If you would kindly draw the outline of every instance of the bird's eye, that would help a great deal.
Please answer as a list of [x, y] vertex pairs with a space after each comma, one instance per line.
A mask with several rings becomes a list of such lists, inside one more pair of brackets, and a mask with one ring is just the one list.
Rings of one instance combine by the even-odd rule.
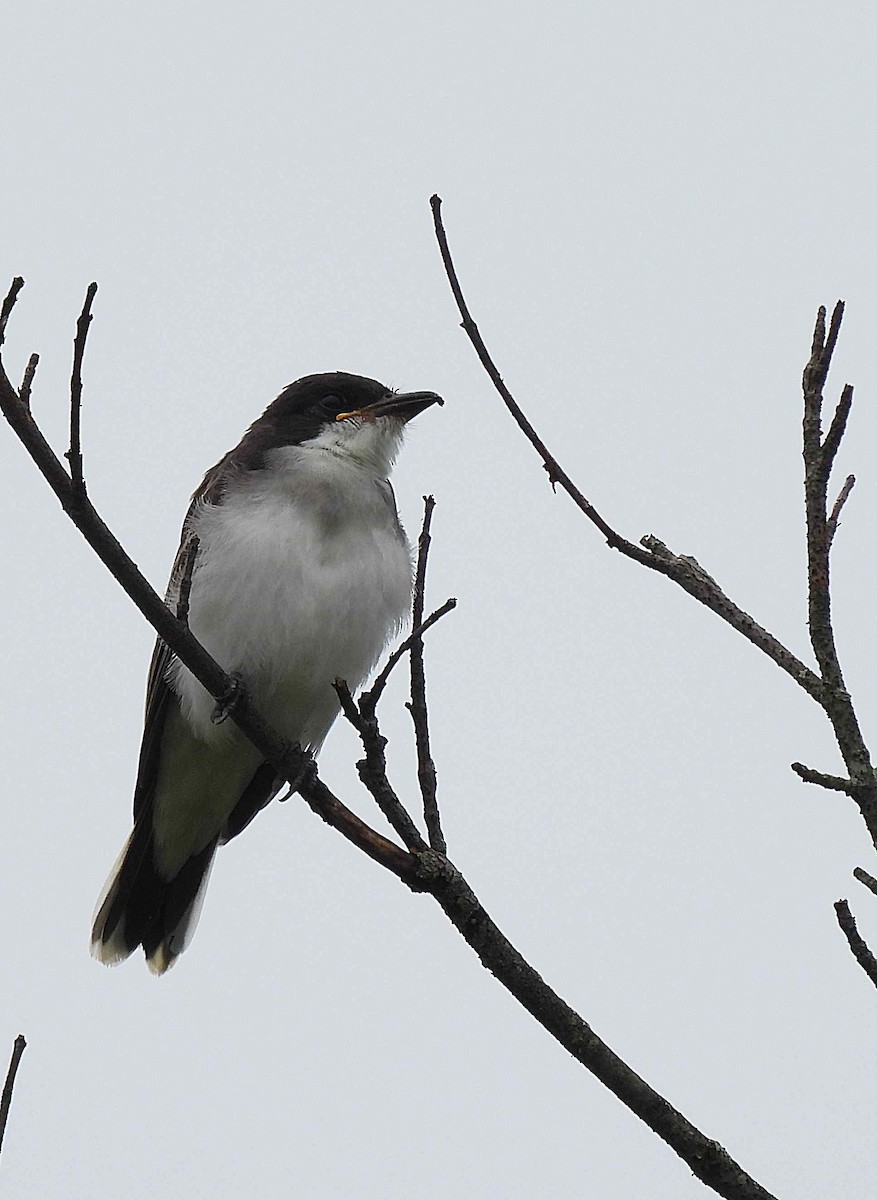
[[320, 403], [320, 407], [325, 411], [334, 413], [339, 411], [343, 408], [344, 404], [343, 400], [334, 393], [323, 398]]

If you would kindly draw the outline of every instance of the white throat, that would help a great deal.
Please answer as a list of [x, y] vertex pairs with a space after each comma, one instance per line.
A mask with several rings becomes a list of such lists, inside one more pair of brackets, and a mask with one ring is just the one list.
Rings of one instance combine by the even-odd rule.
[[403, 441], [404, 422], [396, 417], [387, 416], [373, 419], [351, 417], [326, 425], [316, 437], [300, 443], [301, 450], [319, 449], [346, 456], [378, 478], [387, 478]]

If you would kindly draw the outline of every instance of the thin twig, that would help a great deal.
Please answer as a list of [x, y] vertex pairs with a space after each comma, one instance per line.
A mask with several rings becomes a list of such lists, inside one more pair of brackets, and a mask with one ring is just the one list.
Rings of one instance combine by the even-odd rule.
[[373, 714], [385, 688], [392, 670], [416, 642], [420, 641], [425, 633], [443, 617], [457, 606], [456, 598], [450, 598], [413, 629], [411, 634], [392, 652], [385, 665], [377, 676], [371, 688], [361, 694], [359, 704], [365, 715]]
[[421, 529], [418, 541], [418, 554], [415, 573], [414, 589], [412, 611], [412, 620], [415, 627], [421, 623], [425, 606], [425, 595], [426, 575], [431, 538], [431, 524], [435, 506], [434, 495], [423, 496], [424, 511]]
[[1, 1150], [7, 1124], [15, 1081], [20, 1062], [26, 1047], [26, 1041], [23, 1035], [19, 1034], [14, 1041], [10, 1062], [0, 1101], [0, 1148]]
[[856, 483], [855, 475], [849, 474], [846, 479], [836, 499], [827, 522], [827, 530], [826, 534], [829, 550], [831, 546], [838, 527], [841, 513]]
[[356, 763], [359, 777], [392, 827], [410, 852], [415, 853], [427, 849], [425, 841], [389, 781], [385, 753], [387, 740], [380, 732], [376, 714], [362, 712], [353, 699], [346, 681], [336, 678], [333, 685], [345, 716], [358, 732], [365, 752], [365, 758]]
[[33, 353], [29, 358], [18, 394], [23, 405], [30, 411], [30, 402], [32, 386], [39, 360], [39, 354]]
[[847, 940], [849, 946], [854, 956], [873, 984], [877, 987], [877, 960], [858, 931], [855, 920], [851, 912], [847, 901], [843, 899], [836, 902], [834, 906], [838, 923]]
[[[411, 716], [415, 733], [418, 779], [422, 800], [424, 818], [431, 848], [441, 854], [446, 854], [447, 845], [443, 834], [437, 796], [437, 772], [430, 748], [430, 743], [423, 640], [419, 634], [412, 642], [410, 656], [410, 701], [406, 706]], [[413, 617], [415, 624], [420, 624], [425, 605], [426, 574], [431, 538], [431, 524], [435, 503], [434, 497], [425, 495], [423, 521], [419, 539], [413, 603]]]
[[461, 324], [468, 336], [481, 362], [512, 416], [541, 458], [552, 486], [559, 484], [594, 525], [602, 532], [610, 546], [620, 550], [628, 556], [647, 565], [651, 565], [650, 556], [622, 537], [603, 519], [594, 507], [583, 495], [547, 448], [508, 389], [491, 357], [467, 306], [452, 259], [441, 215], [441, 198], [434, 194], [430, 199], [436, 235], [446, 273], [462, 319]]
[[70, 388], [70, 444], [65, 456], [69, 462], [74, 492], [80, 496], [85, 497], [86, 488], [83, 473], [83, 463], [81, 449], [81, 406], [82, 384], [81, 371], [88, 331], [92, 318], [91, 309], [98, 285], [93, 281], [88, 287], [82, 310], [78, 320], [74, 342], [74, 352]]
[[852, 795], [855, 790], [850, 780], [842, 777], [825, 774], [808, 767], [800, 762], [793, 762], [790, 767], [799, 777], [804, 782], [820, 786], [828, 790], [837, 791]]
[[819, 677], [758, 623], [729, 599], [702, 568], [693, 569], [689, 556], [676, 555], [653, 536], [642, 538], [642, 545], [638, 546], [624, 538], [611, 527], [584, 496], [551, 454], [505, 385], [470, 314], [455, 270], [441, 216], [441, 199], [434, 195], [431, 200], [436, 235], [446, 273], [466, 332], [482, 364], [511, 415], [539, 455], [552, 483], [560, 485], [584, 514], [604, 535], [608, 545], [634, 561], [669, 578], [730, 625], [769, 657], [820, 703], [823, 684]]
[[827, 480], [831, 472], [835, 458], [845, 431], [850, 413], [853, 399], [853, 386], [848, 384], [844, 387], [828, 432], [825, 437], [822, 448], [822, 468]]
[[24, 286], [24, 279], [18, 275], [13, 280], [0, 308], [0, 346], [4, 344], [6, 327], [10, 316], [20, 292]]
[[877, 879], [862, 868], [857, 867], [853, 871], [853, 876], [877, 896]]

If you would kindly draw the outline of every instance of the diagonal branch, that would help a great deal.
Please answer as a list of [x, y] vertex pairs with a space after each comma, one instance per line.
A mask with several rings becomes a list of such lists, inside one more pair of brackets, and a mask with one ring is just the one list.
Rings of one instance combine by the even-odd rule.
[[857, 867], [853, 870], [853, 874], [856, 879], [869, 889], [872, 893], [877, 894], [877, 879], [862, 868]]
[[372, 687], [360, 695], [359, 705], [364, 715], [373, 714], [382, 695], [392, 671], [401, 660], [433, 625], [455, 608], [457, 604], [456, 598], [449, 598], [426, 618], [416, 625], [409, 636], [393, 650], [384, 666], [376, 677]]
[[858, 931], [855, 920], [852, 914], [847, 901], [843, 899], [836, 902], [834, 906], [838, 923], [847, 940], [850, 949], [857, 961], [873, 984], [877, 987], [877, 960]]
[[604, 535], [609, 545], [642, 564], [660, 570], [653, 562], [650, 556], [633, 543], [626, 540], [609, 525], [580, 491], [550, 452], [506, 386], [492, 358], [468, 309], [453, 262], [441, 215], [441, 198], [434, 194], [430, 199], [436, 235], [445, 269], [462, 320], [461, 324], [468, 336], [483, 366], [512, 416], [541, 459], [552, 486], [560, 485], [581, 510]]
[[16, 276], [11, 283], [9, 290], [0, 307], [0, 346], [1, 348], [5, 340], [5, 333], [9, 318], [19, 295], [24, 286], [24, 280], [21, 276]]
[[819, 308], [809, 360], [802, 376], [805, 398], [803, 427], [809, 587], [808, 598], [810, 639], [820, 671], [815, 673], [722, 592], [711, 576], [690, 557], [675, 554], [653, 535], [641, 539], [641, 549], [617, 534], [576, 487], [548, 450], [505, 385], [470, 314], [453, 263], [442, 220], [440, 198], [434, 194], [431, 200], [435, 230], [444, 266], [465, 330], [485, 369], [517, 424], [540, 456], [552, 484], [559, 484], [606, 538], [609, 546], [644, 566], [664, 574], [734, 628], [784, 670], [822, 707], [831, 722], [852, 785], [851, 792], [877, 848], [877, 785], [871, 759], [843, 678], [831, 623], [829, 549], [840, 511], [850, 489], [845, 486], [829, 519], [826, 496], [831, 468], [846, 427], [852, 401], [852, 387], [844, 388], [824, 443], [821, 432], [823, 389], [841, 328], [844, 304], [838, 301], [826, 332], [826, 309]]
[[26, 1041], [23, 1035], [19, 1034], [14, 1040], [12, 1053], [6, 1079], [0, 1097], [0, 1149], [2, 1146], [10, 1109], [15, 1081], [22, 1056], [26, 1047]]
[[710, 576], [690, 557], [675, 554], [656, 538], [649, 536], [638, 546], [624, 538], [613, 529], [583, 495], [547, 448], [504, 383], [470, 314], [455, 270], [441, 216], [441, 199], [435, 194], [431, 200], [436, 235], [448, 279], [462, 319], [462, 324], [483, 366], [512, 416], [540, 457], [552, 483], [560, 485], [589, 520], [603, 533], [609, 546], [636, 562], [669, 578], [717, 615], [769, 657], [820, 703], [823, 686], [819, 677], [771, 634], [729, 599]]
[[[229, 715], [283, 778], [290, 781], [319, 816], [413, 890], [430, 892], [483, 964], [563, 1047], [664, 1140], [688, 1165], [694, 1174], [726, 1200], [770, 1200], [774, 1198], [742, 1169], [719, 1144], [703, 1134], [620, 1059], [542, 979], [494, 924], [461, 874], [445, 856], [427, 847], [412, 855], [376, 832], [347, 809], [317, 776], [315, 763], [265, 725], [243, 692]], [[9, 381], [0, 360], [0, 409], [80, 531], [162, 639], [217, 700], [230, 691], [233, 682], [155, 593], [100, 518], [90, 501], [74, 485]], [[0, 314], [1, 332], [21, 284]]]
[[581, 1063], [679, 1155], [700, 1180], [727, 1200], [774, 1200], [773, 1196], [737, 1165], [718, 1142], [706, 1137], [610, 1049], [581, 1017], [553, 991], [496, 926], [458, 870], [442, 856], [430, 850], [420, 856], [422, 872], [430, 882], [429, 889], [445, 913], [494, 976], [576, 1060]]
[[830, 551], [833, 540], [839, 526], [841, 513], [856, 483], [855, 475], [850, 474], [846, 478], [844, 483], [838, 494], [827, 522], [827, 542]]

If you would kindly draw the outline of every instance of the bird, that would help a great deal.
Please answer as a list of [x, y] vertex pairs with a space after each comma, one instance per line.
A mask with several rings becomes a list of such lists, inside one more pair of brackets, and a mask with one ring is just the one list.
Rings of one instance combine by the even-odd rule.
[[[340, 710], [333, 680], [341, 677], [354, 692], [365, 680], [392, 636], [405, 624], [412, 602], [412, 551], [399, 519], [389, 476], [408, 421], [443, 398], [430, 391], [399, 393], [371, 378], [342, 372], [308, 375], [287, 386], [203, 480], [191, 500], [165, 600], [176, 612], [182, 588], [188, 587], [188, 624], [192, 633], [233, 679], [240, 680], [255, 708], [280, 735], [315, 757]], [[105, 964], [119, 963], [141, 946], [151, 972], [162, 976], [192, 941], [217, 847], [236, 837], [277, 794], [285, 782], [232, 721], [219, 721], [216, 701], [159, 638], [148, 674], [144, 729], [134, 792], [134, 825], [98, 901], [91, 931], [91, 954]]]

